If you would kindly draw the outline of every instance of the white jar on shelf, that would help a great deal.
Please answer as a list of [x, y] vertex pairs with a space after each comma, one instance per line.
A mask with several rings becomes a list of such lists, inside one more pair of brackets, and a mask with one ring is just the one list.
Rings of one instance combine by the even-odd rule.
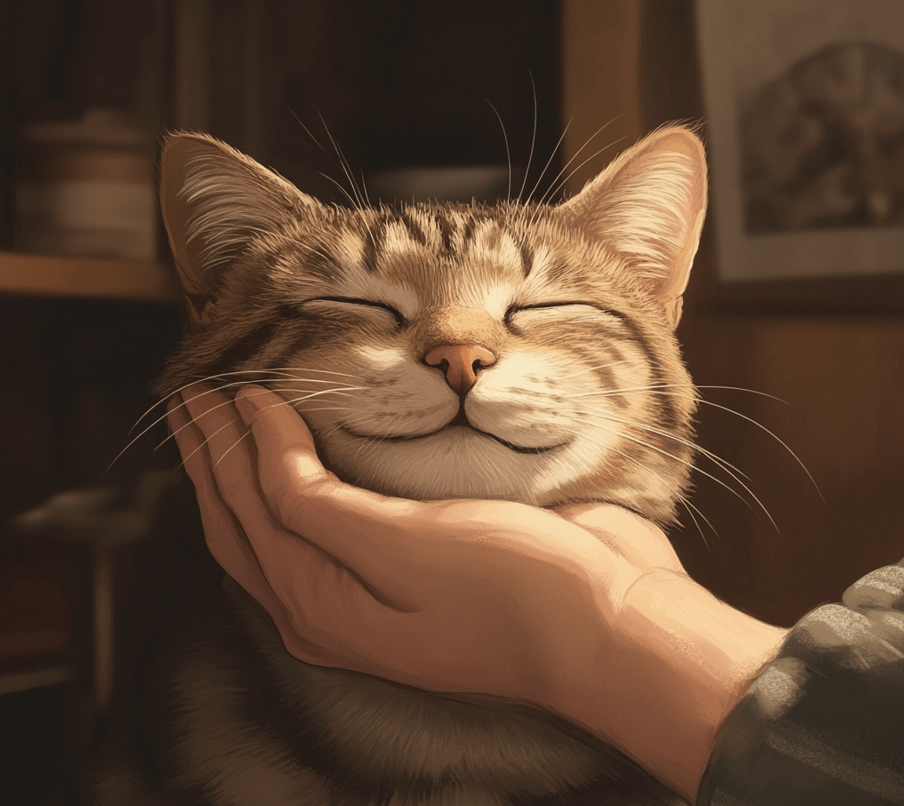
[[18, 250], [37, 253], [119, 258], [154, 259], [156, 251], [156, 198], [152, 141], [128, 114], [107, 110], [90, 110], [79, 121], [33, 124], [21, 131], [19, 168], [16, 186], [15, 245]]

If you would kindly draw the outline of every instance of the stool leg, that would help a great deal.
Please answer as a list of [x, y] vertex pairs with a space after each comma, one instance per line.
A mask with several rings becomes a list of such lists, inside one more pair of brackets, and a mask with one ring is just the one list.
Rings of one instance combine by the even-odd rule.
[[111, 704], [113, 683], [114, 623], [113, 598], [113, 550], [101, 546], [94, 552], [94, 682], [95, 706], [99, 715], [106, 714]]

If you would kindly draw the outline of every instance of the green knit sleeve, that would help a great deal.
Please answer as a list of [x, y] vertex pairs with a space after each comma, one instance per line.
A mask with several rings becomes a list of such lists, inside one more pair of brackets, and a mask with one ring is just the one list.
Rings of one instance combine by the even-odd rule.
[[777, 659], [764, 670], [721, 728], [697, 801], [698, 806], [868, 806], [904, 803], [904, 561], [869, 573], [845, 592], [843, 602], [819, 607], [800, 621], [791, 631]]

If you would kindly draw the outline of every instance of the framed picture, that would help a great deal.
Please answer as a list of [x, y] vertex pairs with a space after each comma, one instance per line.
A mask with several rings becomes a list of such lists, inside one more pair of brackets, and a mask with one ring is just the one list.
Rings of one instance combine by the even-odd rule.
[[711, 184], [717, 270], [720, 285], [755, 283], [774, 289], [788, 282], [792, 288], [814, 288], [810, 280], [825, 280], [819, 293], [834, 287], [844, 298], [857, 280], [869, 280], [874, 293], [856, 292], [865, 298], [904, 290], [904, 1], [888, 0], [697, 0], [698, 43], [712, 171]]

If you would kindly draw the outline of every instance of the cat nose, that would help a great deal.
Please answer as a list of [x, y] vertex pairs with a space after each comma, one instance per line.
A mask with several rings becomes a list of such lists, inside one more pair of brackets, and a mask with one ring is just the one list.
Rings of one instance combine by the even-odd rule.
[[430, 350], [424, 357], [424, 361], [427, 365], [441, 369], [450, 387], [460, 394], [466, 393], [476, 382], [477, 373], [484, 368], [490, 366], [496, 362], [496, 356], [487, 348], [474, 344], [457, 344], [453, 345], [441, 345]]

